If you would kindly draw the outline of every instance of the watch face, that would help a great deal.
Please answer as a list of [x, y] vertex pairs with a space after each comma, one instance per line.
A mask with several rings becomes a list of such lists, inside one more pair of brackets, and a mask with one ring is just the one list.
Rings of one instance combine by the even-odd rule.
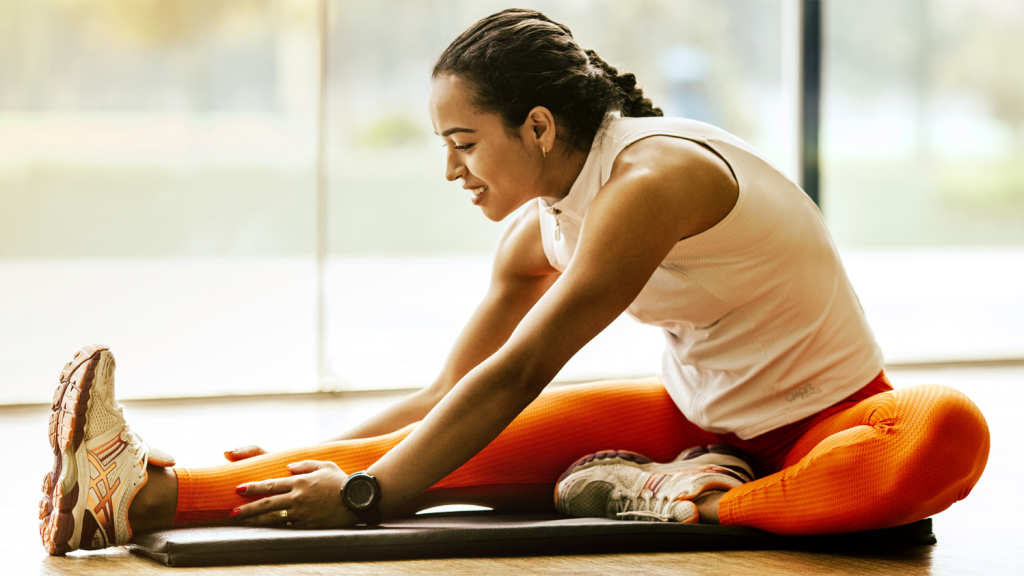
[[360, 509], [369, 506], [372, 502], [375, 492], [370, 480], [360, 477], [353, 477], [347, 487], [346, 496], [353, 507]]

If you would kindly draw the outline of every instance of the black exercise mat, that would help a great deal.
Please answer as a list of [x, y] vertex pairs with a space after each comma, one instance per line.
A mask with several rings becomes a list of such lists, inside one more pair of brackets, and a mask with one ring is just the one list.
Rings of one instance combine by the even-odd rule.
[[533, 514], [510, 515], [485, 512], [422, 515], [389, 521], [377, 528], [360, 527], [341, 530], [306, 530], [236, 527], [179, 528], [136, 535], [127, 548], [169, 566], [197, 566], [433, 558], [584, 554], [591, 553], [787, 549], [844, 550], [935, 544], [931, 518], [889, 529], [825, 536], [779, 536], [751, 528], [670, 523], [626, 521]]

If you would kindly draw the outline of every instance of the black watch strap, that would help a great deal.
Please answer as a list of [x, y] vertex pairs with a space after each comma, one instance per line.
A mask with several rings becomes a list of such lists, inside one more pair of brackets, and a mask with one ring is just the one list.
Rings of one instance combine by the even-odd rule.
[[380, 488], [376, 478], [365, 471], [361, 471], [349, 476], [341, 491], [342, 503], [359, 518], [361, 522], [371, 527], [379, 525], [384, 517], [379, 507], [381, 496]]
[[383, 518], [383, 514], [379, 507], [375, 504], [371, 509], [356, 512], [357, 515], [364, 524], [369, 527], [375, 527], [381, 524]]

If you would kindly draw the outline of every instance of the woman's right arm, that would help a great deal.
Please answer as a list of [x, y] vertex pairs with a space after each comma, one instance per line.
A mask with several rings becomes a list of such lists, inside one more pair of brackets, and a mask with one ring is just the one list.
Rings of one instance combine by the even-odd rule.
[[386, 434], [423, 419], [430, 410], [471, 370], [488, 358], [504, 344], [523, 318], [559, 276], [558, 271], [551, 266], [543, 250], [539, 222], [539, 206], [532, 201], [527, 208], [507, 229], [500, 242], [495, 258], [490, 286], [486, 295], [457, 338], [437, 379], [429, 386], [412, 394], [368, 420], [330, 441], [371, 437]]

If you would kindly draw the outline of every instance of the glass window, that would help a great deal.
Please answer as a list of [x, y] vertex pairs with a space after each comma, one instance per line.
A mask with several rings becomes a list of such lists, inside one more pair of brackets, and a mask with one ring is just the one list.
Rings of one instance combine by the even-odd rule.
[[[319, 73], [317, 0], [104, 0], [11, 0], [0, 3], [0, 320], [0, 402], [46, 401], [58, 368], [76, 348], [93, 340], [109, 344], [119, 358], [123, 398], [422, 386], [434, 379], [454, 338], [488, 286], [491, 256], [505, 225], [489, 222], [470, 204], [463, 191], [443, 178], [444, 156], [426, 111], [431, 66], [442, 49], [472, 22], [506, 6], [494, 1], [330, 0], [326, 89], [327, 259], [322, 270], [317, 267], [316, 175]], [[648, 94], [667, 113], [716, 123], [752, 142], [783, 166], [790, 165], [791, 110], [782, 88], [781, 1], [777, 0], [548, 0], [530, 5], [571, 26], [581, 45], [597, 50], [610, 64], [635, 73]], [[660, 370], [661, 332], [622, 318], [570, 362], [559, 378], [575, 380], [654, 374]], [[318, 367], [316, 295], [319, 278], [326, 289], [324, 364]]]
[[316, 14], [314, 1], [119, 1], [13, 0], [0, 2], [0, 366], [0, 402], [47, 401], [63, 363], [82, 345], [98, 341], [109, 345], [120, 361], [118, 377], [123, 398], [310, 390], [315, 382], [313, 216], [317, 69]]
[[895, 363], [1024, 358], [1024, 194], [1024, 36], [1024, 4], [1014, 0], [902, 0], [833, 0], [824, 5], [823, 210], [888, 359]]
[[[325, 388], [411, 387], [427, 384], [437, 375], [455, 337], [488, 288], [491, 257], [505, 225], [489, 222], [471, 203], [459, 184], [445, 182], [442, 142], [433, 133], [426, 107], [432, 65], [443, 49], [474, 21], [508, 6], [492, 1], [344, 0], [330, 3], [329, 150], [329, 259], [326, 267], [327, 321]], [[780, 1], [734, 1], [622, 0], [598, 2], [553, 1], [533, 2], [529, 6], [570, 27], [582, 47], [595, 49], [611, 65], [636, 74], [648, 96], [669, 115], [685, 116], [718, 124], [755, 144], [782, 164], [787, 164], [787, 102], [781, 88]], [[562, 370], [559, 379], [578, 380], [658, 374], [663, 343], [660, 331], [622, 317], [583, 350]]]

